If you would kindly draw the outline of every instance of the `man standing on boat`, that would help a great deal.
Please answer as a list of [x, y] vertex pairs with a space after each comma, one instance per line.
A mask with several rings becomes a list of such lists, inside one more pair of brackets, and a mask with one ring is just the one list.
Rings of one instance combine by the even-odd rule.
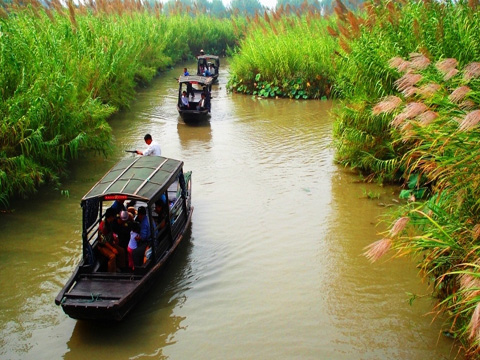
[[146, 208], [144, 206], [140, 206], [138, 209], [137, 221], [140, 225], [140, 231], [138, 235], [135, 239], [137, 242], [137, 248], [133, 250], [133, 257], [134, 265], [138, 266], [142, 265], [147, 246], [149, 245], [150, 237], [150, 227], [149, 220], [147, 214]]
[[145, 142], [148, 146], [146, 150], [142, 151], [136, 150], [137, 155], [150, 156], [161, 156], [161, 149], [159, 144], [154, 141], [153, 140], [151, 135], [147, 133], [144, 137]]

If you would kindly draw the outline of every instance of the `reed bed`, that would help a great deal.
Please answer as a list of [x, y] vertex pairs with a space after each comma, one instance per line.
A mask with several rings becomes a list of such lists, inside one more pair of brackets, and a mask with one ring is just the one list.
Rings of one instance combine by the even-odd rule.
[[286, 12], [282, 8], [272, 13], [257, 14], [254, 18], [248, 19], [249, 30], [245, 38], [240, 42], [239, 51], [233, 54], [230, 64], [231, 76], [227, 86], [229, 90], [242, 93], [266, 97], [288, 97], [297, 99], [324, 98], [330, 96], [334, 68], [330, 65], [336, 45], [336, 39], [329, 36], [327, 28], [332, 22], [322, 17], [314, 7], [301, 14]]
[[1, 8], [0, 33], [0, 60], [2, 67], [0, 78], [1, 97], [0, 108], [2, 119], [0, 126], [0, 206], [6, 207], [11, 196], [26, 197], [47, 182], [57, 183], [65, 175], [67, 162], [87, 150], [107, 154], [111, 148], [111, 129], [108, 121], [110, 116], [120, 108], [128, 107], [135, 94], [137, 85], [148, 83], [160, 71], [180, 60], [192, 57], [201, 48], [217, 52], [224, 52], [236, 43], [234, 22], [239, 20], [224, 21], [200, 14], [194, 17], [183, 15], [163, 16], [159, 7], [150, 7], [139, 2], [101, 1], [95, 5], [75, 6], [70, 1], [65, 8], [57, 0], [44, 7], [35, 0], [30, 0], [27, 5], [15, 2]]
[[336, 95], [342, 97], [342, 106], [336, 108], [334, 130], [337, 160], [364, 173], [403, 184], [400, 196], [406, 201], [392, 214], [388, 214], [386, 220], [390, 227], [379, 239], [365, 249], [365, 254], [372, 262], [392, 250], [397, 256], [409, 255], [417, 260], [421, 273], [431, 284], [432, 297], [438, 301], [434, 310], [449, 320], [445, 331], [456, 338], [466, 350], [467, 358], [476, 358], [480, 352], [480, 270], [480, 246], [479, 190], [480, 90], [480, 19], [476, 3], [432, 2], [428, 1], [399, 3], [387, 1], [366, 4], [364, 11], [354, 21], [346, 8], [337, 3], [337, 38], [340, 45], [334, 89]]

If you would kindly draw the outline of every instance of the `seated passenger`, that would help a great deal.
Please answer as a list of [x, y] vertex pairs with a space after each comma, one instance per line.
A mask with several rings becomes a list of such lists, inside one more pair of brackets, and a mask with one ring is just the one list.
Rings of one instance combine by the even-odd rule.
[[162, 229], [166, 224], [165, 219], [165, 213], [164, 209], [166, 208], [166, 199], [165, 195], [162, 195], [161, 199], [155, 202], [155, 207], [154, 209], [157, 216], [154, 217], [155, 222], [157, 230], [158, 231]]
[[204, 110], [205, 108], [205, 97], [206, 97], [204, 92], [201, 93], [201, 98], [197, 105], [197, 110]]
[[97, 249], [103, 255], [108, 258], [108, 272], [114, 272], [121, 271], [121, 269], [125, 267], [125, 252], [123, 248], [119, 246], [117, 235], [113, 231], [113, 225], [116, 217], [113, 209], [110, 208], [106, 210], [104, 219], [100, 222], [99, 229], [99, 235]]
[[129, 212], [125, 211], [121, 211], [112, 225], [114, 233], [118, 236], [118, 244], [124, 249], [126, 254], [128, 244], [130, 237], [130, 227], [134, 217], [131, 217]]
[[211, 109], [211, 94], [208, 90], [207, 88], [204, 88], [203, 94], [205, 95], [204, 108], [205, 109], [207, 109], [209, 113]]
[[126, 209], [124, 203], [125, 200], [115, 200], [111, 206], [110, 208], [114, 210], [115, 214], [115, 215], [119, 215], [121, 211], [127, 210]]
[[188, 98], [187, 93], [186, 91], [183, 91], [181, 99], [181, 104], [182, 102], [181, 107], [184, 108], [189, 108], [190, 106], [189, 107], [189, 102]]

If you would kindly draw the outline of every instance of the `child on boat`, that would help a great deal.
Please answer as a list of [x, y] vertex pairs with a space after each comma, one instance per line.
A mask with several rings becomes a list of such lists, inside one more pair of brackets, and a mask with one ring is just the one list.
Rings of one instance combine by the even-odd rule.
[[140, 225], [138, 222], [134, 221], [131, 225], [130, 238], [127, 249], [128, 255], [128, 265], [131, 270], [134, 270], [134, 268], [133, 251], [137, 248], [138, 244], [136, 239], [140, 232]]

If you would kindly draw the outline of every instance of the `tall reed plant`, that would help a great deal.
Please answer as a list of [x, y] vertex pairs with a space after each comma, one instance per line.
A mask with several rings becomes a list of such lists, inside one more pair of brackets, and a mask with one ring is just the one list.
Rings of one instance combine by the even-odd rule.
[[215, 50], [214, 41], [218, 49], [234, 46], [236, 39], [233, 23], [200, 14], [195, 17], [177, 15], [169, 17], [162, 16], [160, 8], [129, 1], [102, 1], [86, 6], [75, 6], [71, 1], [66, 8], [56, 0], [46, 7], [35, 1], [26, 6], [22, 3], [14, 3], [2, 9], [0, 23], [0, 85], [1, 91], [0, 112], [0, 205], [6, 206], [11, 196], [27, 196], [47, 181], [57, 182], [64, 176], [67, 162], [84, 151], [94, 151], [106, 154], [111, 150], [111, 130], [108, 119], [116, 111], [130, 104], [139, 83], [148, 83], [160, 71], [178, 61], [191, 57], [202, 47]]
[[[369, 173], [403, 180], [405, 204], [397, 209], [389, 230], [382, 234], [382, 239], [370, 245], [365, 254], [374, 261], [391, 249], [399, 256], [408, 254], [417, 259], [419, 269], [432, 285], [432, 296], [438, 300], [436, 310], [450, 319], [449, 333], [454, 335], [466, 348], [467, 356], [476, 357], [480, 351], [480, 290], [479, 273], [480, 254], [478, 244], [480, 232], [478, 176], [480, 123], [480, 80], [478, 13], [476, 6], [464, 3], [411, 2], [402, 5], [387, 3], [382, 7], [367, 6], [367, 11], [359, 33], [353, 34], [351, 21], [342, 8], [336, 10], [344, 15], [344, 21], [340, 15], [338, 29], [342, 26], [346, 29], [339, 33], [341, 64], [336, 90], [344, 96], [344, 103], [336, 111], [335, 132], [339, 161]], [[385, 41], [385, 52], [375, 55], [370, 44], [380, 40]], [[362, 61], [362, 50], [371, 65]]]
[[288, 97], [298, 99], [321, 98], [329, 96], [331, 88], [334, 69], [331, 64], [333, 55], [337, 45], [336, 39], [328, 36], [327, 28], [329, 24], [329, 20], [323, 17], [316, 11], [311, 10], [304, 15], [298, 16], [285, 13], [281, 10], [270, 14], [264, 13], [263, 18], [258, 15], [249, 20], [249, 30], [244, 40], [240, 42], [239, 51], [233, 54], [230, 64], [231, 76], [227, 85], [230, 90], [242, 93], [268, 97]]

